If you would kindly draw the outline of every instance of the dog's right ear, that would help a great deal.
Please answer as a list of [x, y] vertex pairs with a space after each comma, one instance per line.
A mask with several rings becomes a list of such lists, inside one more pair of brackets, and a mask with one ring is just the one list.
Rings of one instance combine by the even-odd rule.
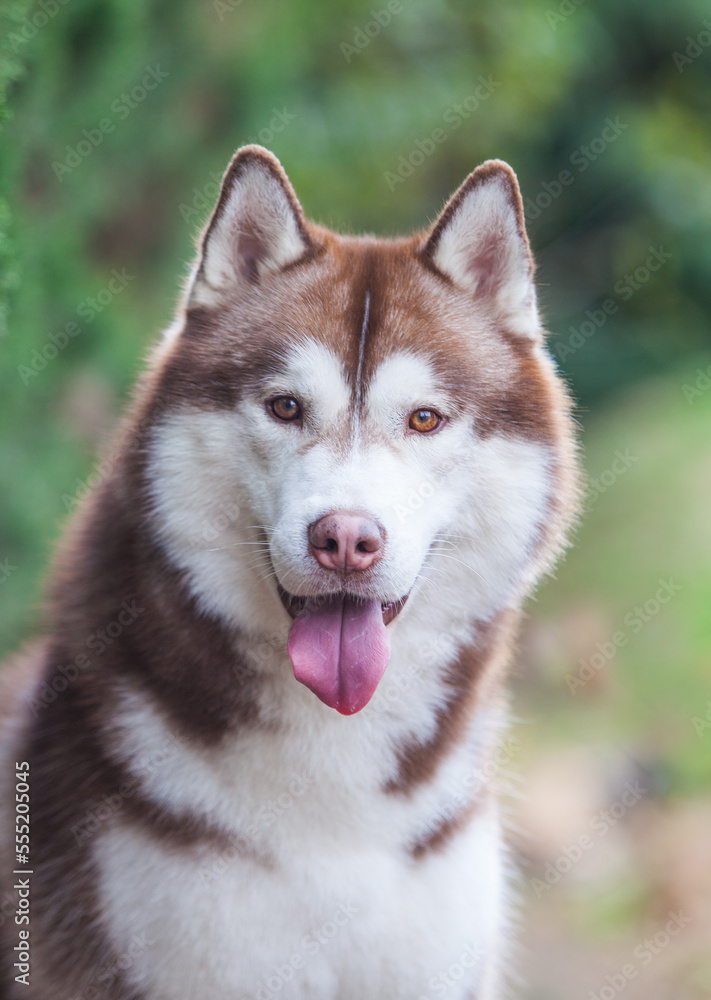
[[190, 293], [190, 303], [198, 305], [219, 301], [223, 292], [240, 286], [258, 283], [266, 274], [277, 271], [309, 255], [315, 249], [308, 233], [303, 210], [279, 161], [272, 153], [257, 144], [238, 149], [223, 177], [219, 199], [200, 242], [200, 259]]
[[430, 233], [422, 253], [423, 259], [459, 288], [487, 303], [510, 332], [531, 339], [537, 339], [541, 333], [533, 279], [533, 263], [525, 227], [523, 203], [516, 175], [509, 165], [499, 160], [489, 160], [474, 170], [450, 199]]

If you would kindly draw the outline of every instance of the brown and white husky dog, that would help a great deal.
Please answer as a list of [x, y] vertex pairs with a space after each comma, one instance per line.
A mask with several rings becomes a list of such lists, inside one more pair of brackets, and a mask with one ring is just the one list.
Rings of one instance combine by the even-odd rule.
[[[577, 502], [575, 450], [569, 400], [543, 344], [519, 188], [510, 166], [490, 160], [471, 173], [427, 232], [403, 239], [339, 236], [307, 220], [276, 157], [252, 145], [239, 150], [228, 168], [177, 318], [154, 353], [103, 480], [79, 510], [59, 555], [50, 591], [48, 636], [19, 666], [2, 742], [3, 998], [40, 1000], [415, 1000], [492, 1000], [503, 995], [507, 966], [507, 863], [491, 779], [505, 715], [505, 667], [522, 601], [561, 551]], [[30, 786], [31, 837], [15, 836], [15, 787]], [[29, 943], [17, 937], [29, 916]]]

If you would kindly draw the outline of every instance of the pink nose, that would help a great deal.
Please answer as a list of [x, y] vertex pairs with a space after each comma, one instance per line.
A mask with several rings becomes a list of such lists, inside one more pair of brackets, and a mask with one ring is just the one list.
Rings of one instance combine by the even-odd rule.
[[384, 540], [384, 532], [374, 520], [363, 515], [341, 511], [337, 511], [326, 515], [308, 527], [309, 550], [324, 568], [346, 573], [365, 570], [381, 557]]

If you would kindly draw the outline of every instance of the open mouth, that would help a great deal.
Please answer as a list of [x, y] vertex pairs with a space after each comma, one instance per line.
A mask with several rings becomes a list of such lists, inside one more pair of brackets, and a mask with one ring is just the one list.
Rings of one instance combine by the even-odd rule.
[[[358, 603], [366, 603], [356, 596], [345, 593], [336, 594], [320, 595], [310, 598], [291, 595], [277, 582], [278, 593], [283, 605], [290, 616], [295, 620], [308, 604], [314, 608], [327, 605], [334, 600], [348, 599]], [[384, 626], [389, 625], [400, 613], [409, 597], [409, 593], [395, 601], [381, 602], [381, 609]]]
[[310, 689], [324, 703], [344, 715], [351, 715], [361, 710], [371, 699], [387, 667], [390, 657], [390, 640], [385, 627], [399, 614], [409, 595], [391, 603], [365, 599], [346, 593], [338, 593], [313, 597], [294, 597], [278, 585], [279, 594], [285, 608], [293, 619], [287, 642], [287, 649], [296, 679]]

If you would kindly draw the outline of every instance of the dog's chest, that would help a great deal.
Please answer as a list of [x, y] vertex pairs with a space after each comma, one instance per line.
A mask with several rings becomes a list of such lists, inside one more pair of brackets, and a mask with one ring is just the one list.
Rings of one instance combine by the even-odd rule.
[[498, 832], [493, 816], [480, 817], [446, 854], [416, 861], [381, 845], [327, 843], [315, 830], [312, 845], [294, 844], [293, 854], [263, 860], [234, 849], [172, 854], [136, 832], [116, 831], [102, 843], [102, 889], [118, 955], [130, 956], [129, 975], [151, 1000], [201, 1000], [206, 996], [266, 998], [276, 994], [292, 1000], [407, 1000], [440, 995], [448, 969], [454, 973], [447, 993], [456, 1000], [468, 999], [484, 974], [498, 936], [501, 884]]
[[[117, 952], [130, 957], [129, 975], [151, 1000], [197, 1000], [205, 995], [319, 1000], [436, 997], [438, 977], [455, 965], [462, 984], [447, 990], [454, 1000], [468, 996], [481, 975], [495, 939], [501, 880], [497, 821], [486, 809], [447, 850], [416, 859], [409, 848], [437, 799], [450, 794], [434, 781], [414, 795], [399, 795], [385, 790], [394, 765], [380, 726], [355, 718], [344, 739], [343, 719], [321, 729], [317, 737], [296, 739], [266, 733], [238, 742], [224, 759], [202, 757], [180, 743], [172, 744], [145, 712], [142, 724], [144, 760], [151, 744], [163, 744], [165, 759], [145, 779], [153, 795], [179, 809], [213, 817], [232, 835], [226, 846], [173, 850], [140, 829], [119, 822], [97, 840], [102, 895]], [[461, 769], [473, 767], [462, 756]]]

